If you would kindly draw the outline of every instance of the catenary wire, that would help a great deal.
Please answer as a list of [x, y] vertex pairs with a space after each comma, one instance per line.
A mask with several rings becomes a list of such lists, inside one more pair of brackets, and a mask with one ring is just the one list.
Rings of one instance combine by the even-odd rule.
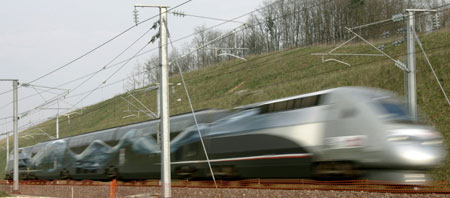
[[[378, 60], [368, 61], [355, 64], [349, 67], [343, 67], [327, 71], [317, 73], [313, 75], [299, 77], [303, 79], [313, 78], [322, 75], [341, 70], [345, 70], [356, 67], [363, 66], [377, 66], [372, 64], [373, 63], [380, 62], [388, 60], [386, 57], [383, 57]], [[113, 100], [103, 103], [96, 108], [90, 109], [90, 110], [83, 113], [85, 115], [90, 113], [103, 108], [114, 101], [111, 101]], [[428, 51], [432, 51], [446, 48], [450, 47], [450, 45], [442, 45], [444, 46], [440, 46], [433, 48], [428, 49]], [[271, 83], [271, 87], [275, 87], [280, 85], [284, 83], [286, 83], [286, 81], [280, 81], [280, 82], [272, 84]], [[197, 94], [193, 101], [198, 100], [204, 96], [205, 95], [199, 95]], [[203, 99], [201, 103], [204, 103], [210, 100], [213, 100], [217, 98], [215, 97], [210, 98], [212, 99], [206, 100]], [[399, 57], [409, 54], [407, 53], [403, 53], [398, 55], [392, 56], [395, 57]], [[228, 90], [228, 88], [224, 88], [226, 89], [216, 89], [216, 92], [220, 92], [224, 90]], [[83, 115], [77, 115], [72, 118], [74, 119], [78, 117], [80, 117]], [[301, 70], [306, 68], [300, 68], [296, 70]], [[313, 67], [316, 65], [311, 65], [313, 66], [307, 66], [309, 67]], [[258, 82], [258, 79], [254, 80]], [[292, 72], [294, 71], [290, 71], [288, 72]], [[197, 104], [199, 103], [195, 103], [193, 104]], [[418, 53], [420, 52], [415, 52]], [[256, 87], [259, 88], [261, 87]], [[182, 107], [177, 107], [180, 108]], [[53, 124], [48, 124], [51, 125]], [[42, 125], [45, 126], [47, 125]]]
[[[127, 28], [118, 34], [109, 39], [103, 43], [84, 53], [76, 58], [61, 66], [55, 69], [28, 82], [28, 84], [30, 84], [48, 76], [66, 67], [90, 54], [104, 46], [123, 35], [136, 27], [137, 25], [145, 23], [159, 16], [159, 14], [148, 18], [134, 25]], [[188, 3], [193, 0], [188, 0], [184, 2], [180, 4], [179, 4], [172, 8], [167, 10], [166, 12], [170, 12], [172, 10], [180, 7]], [[0, 92], [0, 96], [11, 91], [13, 90], [11, 88], [11, 90], [1, 93]]]

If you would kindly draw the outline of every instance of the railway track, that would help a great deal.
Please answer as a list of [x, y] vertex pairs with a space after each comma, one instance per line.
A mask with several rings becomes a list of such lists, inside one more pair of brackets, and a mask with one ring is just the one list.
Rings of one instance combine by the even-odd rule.
[[[222, 192], [234, 191], [240, 193], [245, 191], [262, 192], [268, 191], [272, 193], [289, 191], [290, 193], [299, 192], [316, 192], [355, 193], [387, 193], [391, 194], [420, 195], [419, 197], [429, 195], [450, 196], [450, 182], [438, 182], [428, 185], [413, 185], [397, 184], [388, 182], [364, 180], [332, 181], [321, 181], [302, 179], [250, 179], [246, 180], [225, 181], [221, 180], [217, 181], [217, 188]], [[19, 181], [21, 191], [25, 194], [45, 196], [68, 197], [82, 194], [88, 197], [108, 197], [111, 191], [120, 195], [119, 197], [133, 196], [137, 194], [151, 191], [154, 193], [143, 197], [159, 196], [158, 195], [160, 185], [158, 180], [134, 181], [122, 182], [124, 181], [110, 182], [95, 181], [89, 180], [78, 181], [72, 180], [55, 180], [51, 181], [41, 180], [31, 180], [27, 181]], [[200, 181], [174, 180], [172, 186], [176, 192], [181, 191], [181, 195], [188, 197], [183, 191], [191, 191], [194, 189], [201, 189], [194, 192], [205, 191], [205, 195], [210, 191], [215, 198], [214, 192], [217, 193], [216, 187], [213, 181]], [[8, 192], [12, 187], [12, 181], [0, 180], [0, 190]]]

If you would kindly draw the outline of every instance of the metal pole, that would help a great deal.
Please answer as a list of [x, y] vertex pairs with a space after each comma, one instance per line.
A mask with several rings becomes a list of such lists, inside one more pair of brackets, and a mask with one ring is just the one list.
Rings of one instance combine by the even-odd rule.
[[167, 10], [168, 6], [154, 5], [135, 5], [135, 7], [158, 7], [160, 10], [160, 41], [159, 45], [160, 59], [160, 101], [161, 103], [160, 120], [162, 136], [161, 147], [161, 197], [171, 197], [171, 180], [170, 149], [169, 108], [169, 91], [167, 55], [168, 48], [167, 43]]
[[415, 24], [414, 17], [415, 11], [411, 10], [407, 10], [408, 11], [407, 28], [407, 55], [409, 72], [408, 75], [408, 96], [409, 110], [414, 119], [417, 119], [417, 106], [416, 85], [416, 66], [415, 47], [415, 43], [414, 39], [413, 32], [415, 28]]
[[18, 193], [19, 189], [19, 185], [18, 181], [19, 177], [18, 162], [19, 155], [18, 157], [18, 92], [18, 81], [14, 79], [13, 84], [13, 119], [14, 125], [13, 123], [14, 139], [14, 161], [13, 166], [14, 164], [13, 175], [13, 191]]
[[58, 106], [56, 117], [56, 139], [59, 139], [59, 100], [57, 100], [57, 108]]
[[161, 98], [160, 94], [161, 96], [160, 91], [160, 84], [159, 87], [157, 89], [157, 115], [159, 119], [161, 116], [161, 111], [160, 96]]
[[9, 132], [10, 131], [6, 132], [6, 163], [10, 162], [9, 161], [9, 154], [10, 156], [9, 151]]
[[162, 164], [161, 168], [162, 190], [162, 197], [171, 197], [171, 182], [170, 147], [170, 141], [169, 118], [169, 84], [168, 75], [167, 52], [168, 48], [167, 43], [167, 7], [160, 7], [160, 52], [161, 74], [161, 113], [162, 139], [162, 151], [161, 160]]
[[[160, 98], [161, 100], [160, 87], [161, 86], [159, 83], [157, 90], [156, 96], [157, 100], [157, 116], [160, 121], [161, 121], [161, 105]], [[161, 150], [161, 122], [158, 124], [157, 137], [157, 142], [159, 150]]]

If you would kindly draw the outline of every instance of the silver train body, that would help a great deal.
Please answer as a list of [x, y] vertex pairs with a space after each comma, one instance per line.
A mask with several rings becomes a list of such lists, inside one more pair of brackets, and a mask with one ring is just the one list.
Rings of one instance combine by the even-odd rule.
[[[394, 93], [383, 90], [359, 87], [344, 87], [243, 106], [227, 111], [207, 111], [199, 112], [199, 127], [194, 125], [192, 116], [188, 115], [175, 116], [171, 118], [171, 131], [175, 137], [171, 142], [172, 178], [207, 178], [211, 175], [205, 153], [207, 152], [215, 175], [219, 178], [300, 178], [366, 178], [380, 180], [391, 180], [399, 182], [422, 183], [428, 180], [425, 172], [441, 164], [447, 153], [440, 133], [412, 118]], [[155, 139], [158, 121], [150, 121], [144, 123], [111, 129], [42, 143], [21, 149], [21, 178], [36, 179], [106, 179], [116, 177], [123, 179], [139, 179], [160, 178], [160, 152]], [[6, 167], [7, 177], [11, 178], [12, 168], [11, 160]], [[204, 141], [205, 149], [203, 149], [200, 133]]]

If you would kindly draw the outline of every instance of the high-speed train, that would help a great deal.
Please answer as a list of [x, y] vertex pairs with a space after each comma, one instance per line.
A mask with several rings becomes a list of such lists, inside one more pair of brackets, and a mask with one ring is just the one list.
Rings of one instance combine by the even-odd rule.
[[[364, 178], [402, 182], [425, 182], [429, 180], [425, 172], [441, 164], [447, 153], [440, 133], [413, 118], [395, 94], [385, 90], [361, 87], [341, 87], [322, 91], [274, 100], [239, 107], [229, 110], [207, 110], [196, 113], [199, 125], [195, 125], [191, 113], [171, 117], [171, 159], [172, 177], [177, 179], [196, 178], [206, 179], [210, 177], [209, 163], [216, 178], [230, 179], [255, 178], [317, 178], [321, 179], [336, 178]], [[155, 138], [159, 124], [159, 120], [145, 122], [41, 143], [20, 149], [19, 160], [20, 179], [106, 179], [117, 178], [125, 180], [150, 179], [160, 179], [160, 150]], [[12, 179], [12, 154], [6, 168], [6, 179]]]

